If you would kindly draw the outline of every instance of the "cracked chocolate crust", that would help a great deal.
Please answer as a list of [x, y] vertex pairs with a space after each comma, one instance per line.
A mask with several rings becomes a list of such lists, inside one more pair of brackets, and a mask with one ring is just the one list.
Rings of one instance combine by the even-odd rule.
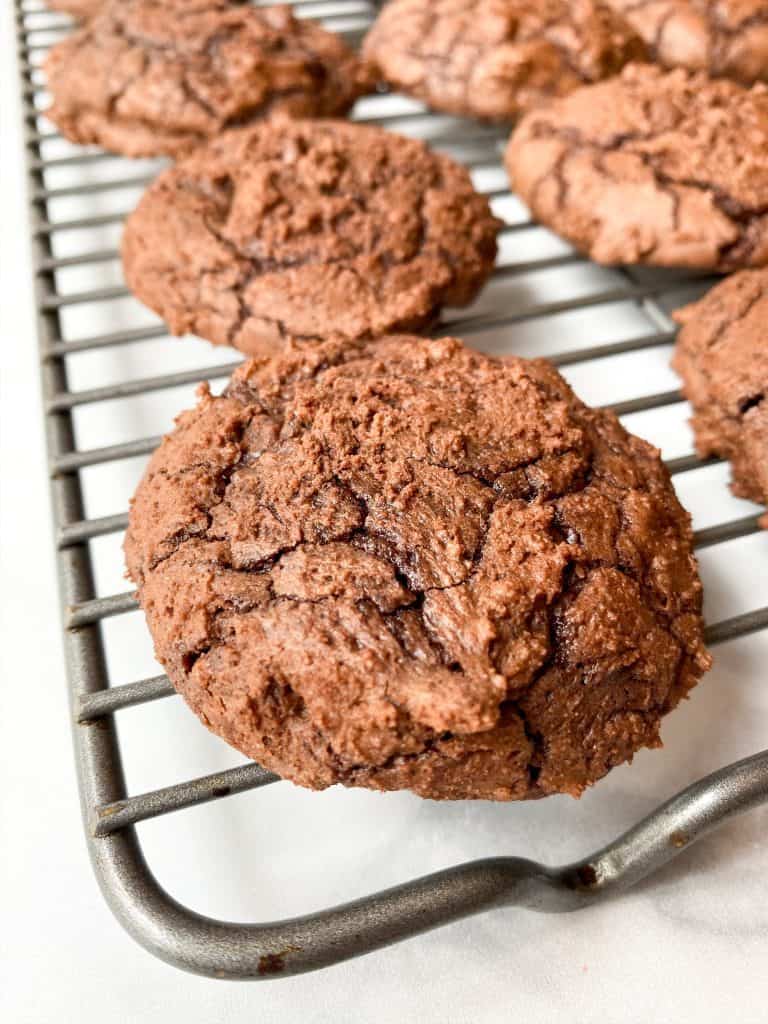
[[587, 409], [545, 361], [488, 358], [449, 338], [437, 341], [394, 336], [355, 345], [337, 342], [242, 364], [220, 398], [202, 386], [198, 408], [184, 413], [154, 455], [132, 503], [124, 552], [160, 659], [174, 685], [206, 725], [244, 753], [302, 786], [320, 789], [335, 783], [386, 790], [407, 788], [430, 798], [526, 799], [564, 792], [575, 795], [644, 746], [659, 746], [659, 723], [710, 666], [702, 641], [701, 594], [688, 521], [655, 449], [626, 433], [611, 413]]
[[747, 89], [735, 83], [681, 70], [666, 72], [648, 65], [629, 65], [618, 78], [582, 89], [526, 116], [513, 135], [506, 152], [506, 165], [514, 188], [538, 220], [559, 233], [599, 263], [610, 264], [641, 263], [728, 271], [768, 265], [768, 87], [761, 83]]
[[363, 54], [392, 86], [424, 100], [437, 110], [503, 122], [550, 97], [564, 95], [580, 85], [614, 75], [627, 62], [645, 57], [645, 45], [624, 19], [599, 0], [541, 0], [535, 4], [523, 0], [389, 0], [364, 40]]
[[[683, 380], [683, 389], [693, 408], [692, 424], [698, 452], [704, 457], [715, 455], [729, 459], [732, 466], [732, 491], [739, 496], [768, 506], [768, 269], [737, 273], [716, 286], [699, 301], [677, 311], [673, 316], [681, 325], [672, 364]], [[760, 522], [768, 529], [767, 514]]]
[[52, 10], [64, 12], [80, 20], [85, 20], [91, 17], [104, 6], [105, 0], [47, 0], [47, 7]]
[[224, 135], [157, 178], [125, 225], [123, 260], [128, 287], [166, 321], [174, 334], [192, 331], [216, 344], [229, 344], [249, 354], [270, 354], [286, 345], [290, 337], [311, 345], [332, 333], [351, 339], [429, 326], [443, 304], [464, 305], [470, 302], [493, 270], [499, 222], [492, 216], [487, 200], [474, 191], [468, 172], [445, 156], [431, 152], [426, 145], [372, 127], [337, 121], [274, 121]]
[[68, 139], [83, 144], [94, 143], [127, 156], [181, 155], [228, 127], [252, 123], [278, 111], [304, 117], [344, 115], [360, 95], [371, 87], [371, 79], [360, 61], [338, 36], [309, 21], [294, 18], [288, 7], [256, 8], [223, 0], [110, 0], [83, 27], [52, 49], [45, 66], [53, 102], [45, 114]]
[[759, 80], [768, 81], [768, 0], [607, 0], [615, 9], [620, 12], [647, 43], [652, 59], [670, 68], [679, 66], [692, 70], [703, 70], [713, 77], [722, 76], [733, 78], [747, 85]]

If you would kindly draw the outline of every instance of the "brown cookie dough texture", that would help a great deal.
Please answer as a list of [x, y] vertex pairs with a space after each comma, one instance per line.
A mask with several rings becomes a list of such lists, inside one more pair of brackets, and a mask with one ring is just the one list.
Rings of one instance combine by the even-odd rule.
[[385, 790], [408, 788], [431, 798], [525, 799], [563, 792], [575, 795], [642, 747], [659, 745], [659, 721], [695, 684], [710, 662], [702, 644], [701, 595], [688, 523], [655, 448], [626, 433], [612, 414], [585, 408], [550, 364], [514, 359], [496, 360], [466, 349], [457, 341], [395, 336], [355, 346], [333, 343], [242, 365], [221, 398], [203, 389], [198, 407], [182, 415], [151, 461], [133, 502], [124, 550], [160, 659], [174, 685], [208, 726], [246, 754], [297, 783], [316, 789], [339, 783]]
[[288, 7], [256, 8], [223, 0], [112, 0], [81, 29], [52, 49], [45, 67], [53, 102], [46, 114], [67, 138], [82, 144], [94, 143], [128, 156], [179, 155], [227, 127], [250, 123], [278, 110], [296, 116], [325, 116], [345, 113], [370, 83], [361, 63], [338, 36], [309, 21], [294, 18]]
[[505, 158], [513, 186], [538, 220], [548, 225], [598, 262], [608, 264], [636, 263], [727, 270], [768, 265], [768, 88], [762, 83], [747, 89], [729, 81], [680, 70], [665, 72], [649, 65], [630, 65], [618, 78], [580, 90], [526, 116], [513, 134]]
[[680, 67], [704, 71], [711, 75], [735, 78], [745, 84], [768, 79], [768, 0], [609, 0], [648, 44], [651, 58], [667, 67]]
[[[681, 326], [672, 365], [683, 378], [685, 394], [693, 406], [692, 422], [698, 451], [703, 457], [717, 455], [731, 460], [733, 474], [732, 489], [736, 495], [768, 505], [768, 269], [745, 271], [730, 277], [714, 288], [701, 300], [678, 311], [674, 316]], [[762, 524], [768, 528], [768, 515]]]
[[65, 12], [78, 19], [85, 20], [91, 17], [104, 6], [105, 0], [47, 0], [47, 6], [52, 10]]
[[334, 121], [296, 121], [282, 119], [224, 135], [157, 178], [126, 225], [122, 254], [127, 282], [135, 294], [165, 320], [174, 334], [191, 331], [217, 344], [230, 344], [250, 354], [267, 354], [285, 346], [289, 337], [312, 343], [333, 333], [346, 338], [377, 336], [391, 330], [416, 330], [434, 321], [442, 304], [463, 305], [471, 300], [493, 270], [499, 222], [492, 216], [487, 200], [474, 191], [468, 172], [445, 156], [431, 152], [423, 143], [388, 133], [379, 128]]
[[392, 86], [426, 101], [435, 109], [497, 121], [507, 121], [544, 99], [568, 93], [580, 85], [615, 74], [627, 61], [645, 57], [645, 47], [637, 34], [606, 3], [589, 0], [455, 0], [389, 0], [364, 41], [363, 54]]

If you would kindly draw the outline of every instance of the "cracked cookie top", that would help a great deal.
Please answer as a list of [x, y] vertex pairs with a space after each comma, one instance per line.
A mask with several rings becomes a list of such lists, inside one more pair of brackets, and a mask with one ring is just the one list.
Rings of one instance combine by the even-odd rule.
[[460, 305], [470, 302], [493, 269], [498, 225], [486, 200], [474, 191], [468, 172], [445, 156], [431, 152], [425, 144], [372, 127], [337, 121], [275, 120], [223, 135], [158, 177], [126, 224], [122, 254], [127, 282], [137, 296], [164, 318], [173, 333], [193, 332], [215, 343], [230, 344], [250, 354], [268, 354], [284, 346], [289, 336], [311, 344], [332, 333], [352, 339], [429, 325], [443, 304]]
[[[702, 456], [719, 455], [731, 461], [733, 473], [732, 488], [737, 495], [768, 505], [768, 269], [736, 273], [712, 289], [699, 301], [676, 312], [675, 319], [681, 324], [672, 365], [683, 379], [685, 394], [693, 406], [692, 424], [698, 450]], [[768, 515], [762, 524], [768, 528]]]
[[762, 83], [747, 89], [735, 83], [677, 69], [669, 73], [647, 65], [629, 65], [619, 78], [582, 89], [526, 116], [512, 136], [505, 158], [513, 186], [535, 216], [602, 264], [641, 263], [711, 269], [723, 271], [768, 265], [768, 88]]
[[624, 19], [601, 0], [463, 0], [389, 0], [364, 41], [363, 54], [392, 86], [425, 100], [436, 109], [503, 122], [547, 98], [566, 94], [583, 83], [596, 81], [616, 73], [625, 63], [645, 57], [645, 45]]
[[549, 363], [489, 358], [452, 341], [394, 336], [353, 346], [334, 342], [242, 364], [220, 398], [202, 387], [198, 408], [185, 413], [154, 455], [133, 501], [124, 551], [161, 661], [177, 689], [209, 727], [251, 757], [302, 785], [320, 789], [334, 783], [383, 789], [409, 788], [429, 798], [523, 799], [561, 792], [576, 794], [644, 746], [658, 746], [659, 720], [690, 690], [710, 662], [702, 644], [701, 597], [688, 522], [655, 449], [626, 433], [612, 414], [584, 407]]
[[647, 43], [652, 59], [668, 67], [680, 66], [693, 70], [702, 70], [713, 76], [728, 76], [748, 85], [758, 80], [768, 80], [768, 0], [607, 0], [615, 9], [622, 14]]
[[310, 21], [295, 19], [288, 7], [257, 8], [225, 0], [113, 0], [104, 4], [95, 17], [53, 49], [45, 65], [53, 103], [45, 114], [69, 140], [84, 144], [93, 143], [129, 156], [179, 155], [230, 126], [248, 124], [276, 111], [305, 117], [343, 115], [371, 84], [363, 66], [341, 38]]

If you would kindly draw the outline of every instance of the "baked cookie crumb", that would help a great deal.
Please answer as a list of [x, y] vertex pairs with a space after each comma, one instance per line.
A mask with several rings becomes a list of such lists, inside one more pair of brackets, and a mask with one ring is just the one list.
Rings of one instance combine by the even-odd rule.
[[712, 77], [727, 76], [747, 85], [759, 80], [768, 81], [768, 0], [609, 0], [612, 6], [622, 14], [648, 45], [651, 59], [669, 68], [678, 67], [703, 71]]
[[603, 264], [651, 264], [727, 271], [768, 265], [768, 88], [762, 83], [747, 89], [735, 83], [681, 70], [666, 72], [648, 65], [629, 65], [618, 78], [584, 88], [527, 115], [515, 131], [506, 152], [506, 164], [513, 186], [535, 217]]
[[51, 50], [45, 66], [53, 102], [45, 114], [72, 142], [98, 145], [126, 156], [181, 155], [227, 128], [252, 123], [276, 112], [305, 117], [342, 115], [373, 85], [366, 69], [340, 37], [311, 21], [295, 18], [287, 6], [257, 8], [230, 0], [106, 0], [91, 20]]
[[710, 664], [702, 640], [701, 595], [689, 525], [656, 449], [625, 432], [612, 413], [586, 408], [545, 361], [493, 360], [450, 339], [430, 340], [398, 336], [355, 345], [333, 342], [242, 364], [220, 398], [204, 391], [197, 408], [185, 413], [154, 455], [132, 505], [124, 551], [161, 661], [173, 683], [206, 725], [239, 749], [289, 780], [317, 790], [335, 783], [384, 790], [410, 789], [427, 798], [512, 800], [580, 792], [642, 747], [658, 746], [660, 719], [687, 694]]
[[133, 292], [166, 321], [175, 335], [190, 331], [215, 343], [228, 344], [249, 354], [268, 354], [285, 347], [289, 338], [311, 345], [333, 333], [348, 339], [429, 327], [444, 304], [461, 307], [472, 300], [493, 270], [499, 224], [485, 199], [474, 190], [468, 171], [447, 157], [431, 151], [424, 143], [389, 133], [380, 128], [339, 121], [275, 120], [223, 135], [161, 175], [147, 191], [126, 225], [122, 252], [126, 279]]
[[519, 113], [554, 96], [564, 95], [586, 82], [596, 81], [617, 73], [626, 62], [645, 58], [645, 45], [628, 23], [602, 0], [474, 0], [390, 0], [380, 12], [363, 45], [364, 55], [393, 87], [424, 100], [437, 110], [502, 122], [513, 120]]
[[[712, 289], [699, 301], [677, 311], [673, 317], [681, 325], [672, 364], [683, 380], [683, 389], [693, 408], [692, 425], [698, 452], [703, 457], [716, 455], [730, 460], [732, 468], [732, 491], [739, 496], [768, 506], [768, 269], [736, 273]], [[768, 529], [768, 516], [764, 516], [761, 524]]]

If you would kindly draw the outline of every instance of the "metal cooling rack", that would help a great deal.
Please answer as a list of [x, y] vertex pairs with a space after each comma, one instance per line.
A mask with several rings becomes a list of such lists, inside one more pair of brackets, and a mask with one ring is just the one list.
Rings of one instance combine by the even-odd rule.
[[[150, 181], [152, 173], [89, 181], [85, 172], [116, 158], [98, 151], [68, 147], [61, 156], [49, 153], [62, 140], [38, 115], [45, 96], [40, 64], [48, 47], [69, 30], [69, 20], [46, 10], [39, 0], [15, 0], [28, 178], [42, 381], [69, 683], [84, 822], [93, 865], [104, 894], [119, 919], [138, 941], [163, 959], [191, 971], [218, 977], [251, 978], [308, 971], [350, 958], [478, 911], [511, 904], [547, 911], [574, 910], [634, 884], [723, 820], [768, 799], [768, 751], [730, 766], [694, 784], [613, 843], [580, 862], [556, 869], [515, 858], [494, 858], [467, 863], [320, 913], [269, 924], [231, 924], [201, 916], [177, 903], [159, 885], [145, 861], [134, 826], [147, 819], [280, 780], [252, 763], [143, 794], [127, 794], [115, 719], [124, 708], [172, 696], [172, 687], [162, 675], [110, 686], [102, 622], [136, 608], [132, 592], [96, 596], [91, 541], [124, 530], [128, 514], [86, 517], [82, 476], [88, 468], [151, 453], [159, 438], [140, 437], [100, 447], [78, 448], [74, 415], [78, 409], [228, 375], [235, 363], [168, 373], [73, 391], [68, 384], [70, 361], [75, 354], [164, 338], [164, 326], [154, 322], [84, 337], [66, 326], [66, 313], [73, 308], [119, 301], [128, 294], [121, 282], [75, 292], [59, 287], [61, 273], [86, 267], [117, 267], [117, 249], [70, 246], [62, 256], [56, 239], [119, 223], [125, 212], [104, 211], [99, 201], [111, 193]], [[481, 346], [488, 331], [539, 323], [559, 337], [558, 317], [583, 310], [628, 307], [645, 325], [626, 336], [551, 354], [555, 364], [577, 368], [586, 362], [667, 346], [675, 335], [668, 311], [682, 288], [690, 299], [707, 284], [681, 275], [601, 270], [597, 286], [554, 302], [522, 287], [515, 302], [490, 307], [482, 296], [474, 308], [445, 320], [439, 331], [459, 334]], [[499, 159], [504, 135], [485, 126], [436, 115], [409, 101], [392, 108], [393, 97], [375, 97], [360, 104], [363, 119], [419, 135], [467, 163], [506, 220], [495, 282], [528, 281], [554, 270], [562, 275], [592, 266], [554, 239], [554, 250], [537, 256], [532, 221], [507, 190]], [[297, 14], [323, 17], [328, 26], [359, 40], [375, 9], [369, 0], [305, 0], [296, 5]], [[708, 625], [707, 638], [711, 645], [768, 627], [768, 606]], [[746, 536], [759, 528], [754, 514], [697, 531], [698, 549]], [[619, 416], [670, 407], [682, 401], [679, 391], [669, 390], [611, 404]], [[685, 455], [667, 463], [673, 475], [691, 473], [716, 462]], [[69, 196], [90, 205], [86, 214], [57, 220], [56, 202]], [[79, 184], [51, 187], [48, 176], [64, 167], [84, 176]], [[509, 238], [525, 240], [526, 260], [503, 258]]]

